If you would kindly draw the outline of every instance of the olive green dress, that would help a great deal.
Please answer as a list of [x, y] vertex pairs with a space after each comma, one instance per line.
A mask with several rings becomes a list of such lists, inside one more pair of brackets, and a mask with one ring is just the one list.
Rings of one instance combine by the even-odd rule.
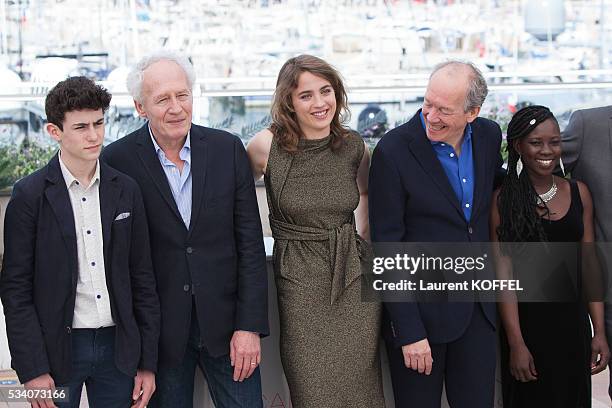
[[352, 133], [338, 151], [334, 152], [330, 149], [330, 137], [317, 140], [301, 140], [299, 153], [290, 154], [281, 149], [273, 139], [267, 165], [265, 181], [270, 211], [270, 221], [274, 239], [274, 264], [280, 316], [280, 348], [282, 361], [290, 392], [294, 408], [360, 408], [384, 407], [378, 349], [381, 305], [377, 303], [361, 301], [361, 262], [368, 251], [367, 244], [356, 234], [353, 213], [359, 202], [359, 193], [356, 181], [357, 171], [365, 149], [362, 139]]

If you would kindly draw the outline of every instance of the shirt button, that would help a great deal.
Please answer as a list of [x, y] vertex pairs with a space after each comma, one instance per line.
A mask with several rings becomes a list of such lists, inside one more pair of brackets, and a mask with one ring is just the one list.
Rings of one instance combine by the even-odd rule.
[[450, 153], [450, 156], [451, 158], [455, 156], [455, 154], [454, 153]]
[[99, 299], [101, 298], [101, 295], [99, 295], [95, 296]]
[[91, 262], [91, 266], [95, 266], [95, 262]]
[[470, 206], [469, 202], [468, 204], [467, 202], [465, 205], [466, 208], [469, 208]]
[[187, 246], [186, 251], [188, 254], [192, 254], [193, 253], [193, 249], [192, 247], [188, 247]]
[[189, 292], [190, 288], [190, 285], [186, 284], [183, 286], [183, 290], [186, 292]]
[[466, 180], [468, 179], [464, 178], [462, 179], [463, 183], [466, 183], [468, 181]]
[[76, 183], [74, 184], [79, 185], [79, 182], [77, 181], [74, 182]]
[[89, 230], [86, 231], [87, 234], [91, 234], [91, 231]]
[[82, 201], [85, 202], [86, 200], [85, 196], [84, 198], [83, 196]]

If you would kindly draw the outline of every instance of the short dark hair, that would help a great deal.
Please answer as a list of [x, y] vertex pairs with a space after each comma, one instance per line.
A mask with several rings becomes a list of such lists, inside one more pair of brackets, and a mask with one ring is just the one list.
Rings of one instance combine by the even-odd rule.
[[82, 110], [97, 110], [102, 109], [103, 113], [108, 109], [112, 96], [104, 87], [97, 85], [91, 80], [82, 76], [78, 76], [69, 78], [56, 84], [48, 93], [45, 102], [45, 110], [47, 117], [47, 121], [57, 126], [63, 131], [63, 122], [67, 112]]

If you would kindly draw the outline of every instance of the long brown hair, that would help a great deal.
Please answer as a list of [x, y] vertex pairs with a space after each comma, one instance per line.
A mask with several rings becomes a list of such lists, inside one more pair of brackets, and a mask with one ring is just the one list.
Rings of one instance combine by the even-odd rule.
[[342, 124], [350, 115], [348, 108], [348, 98], [340, 75], [336, 69], [320, 58], [309, 55], [300, 55], [286, 61], [279, 73], [271, 107], [272, 124], [270, 128], [280, 147], [289, 152], [296, 152], [299, 139], [305, 137], [300, 127], [292, 104], [291, 93], [297, 88], [300, 75], [305, 71], [329, 81], [335, 93], [336, 105], [336, 110], [330, 125], [332, 150], [337, 150], [343, 143], [350, 131]]

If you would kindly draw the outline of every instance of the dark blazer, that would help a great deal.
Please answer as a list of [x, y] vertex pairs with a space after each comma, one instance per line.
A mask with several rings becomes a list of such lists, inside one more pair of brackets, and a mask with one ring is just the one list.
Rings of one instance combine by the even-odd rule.
[[[571, 173], [572, 178], [580, 180], [586, 183], [591, 193], [595, 211], [594, 216], [595, 236], [598, 241], [612, 242], [612, 206], [609, 201], [612, 196], [612, 162], [610, 158], [612, 154], [612, 105], [582, 110], [578, 110], [572, 113], [568, 125], [562, 133], [562, 159], [567, 173]], [[612, 262], [612, 256], [608, 255], [607, 259]]]
[[[0, 283], [0, 293], [4, 307], [12, 365], [22, 383], [49, 372], [57, 383], [69, 380], [71, 368], [71, 330], [73, 318], [78, 274], [78, 257], [74, 218], [68, 192], [56, 154], [46, 166], [16, 183], [6, 210], [4, 233], [5, 251]], [[127, 375], [134, 376], [137, 368], [157, 371], [157, 348], [160, 326], [159, 304], [151, 262], [147, 227], [142, 198], [138, 186], [131, 179], [101, 162], [99, 192], [106, 281], [110, 299], [112, 316], [116, 324], [115, 345], [115, 362], [118, 368]], [[118, 214], [131, 213], [127, 218], [115, 220]]]
[[230, 338], [235, 330], [245, 330], [267, 335], [268, 331], [266, 264], [261, 225], [254, 187], [253, 177], [243, 144], [237, 137], [223, 131], [192, 125], [190, 133], [191, 141], [192, 204], [190, 229], [185, 227], [151, 140], [147, 123], [142, 128], [113, 143], [104, 149], [102, 156], [108, 163], [134, 178], [140, 186], [143, 194], [149, 225], [153, 261], [161, 304], [162, 322], [160, 345], [160, 366], [176, 366], [182, 361], [190, 327], [192, 304], [194, 300], [204, 345], [213, 356], [228, 355]]
[[[419, 110], [410, 121], [388, 132], [378, 143], [373, 154], [369, 179], [369, 210], [371, 235], [374, 242], [489, 242], [489, 213], [495, 177], [499, 176], [502, 163], [500, 152], [501, 132], [497, 123], [479, 117], [471, 124], [475, 178], [473, 209], [470, 222], [465, 219], [459, 202], [429, 140], [421, 123]], [[458, 303], [385, 303], [387, 321], [383, 327], [383, 333], [398, 347], [415, 342], [427, 337], [432, 343], [446, 343], [456, 339], [462, 335], [470, 321], [474, 305], [468, 302]], [[491, 323], [495, 325], [495, 304], [482, 303], [483, 310]]]

